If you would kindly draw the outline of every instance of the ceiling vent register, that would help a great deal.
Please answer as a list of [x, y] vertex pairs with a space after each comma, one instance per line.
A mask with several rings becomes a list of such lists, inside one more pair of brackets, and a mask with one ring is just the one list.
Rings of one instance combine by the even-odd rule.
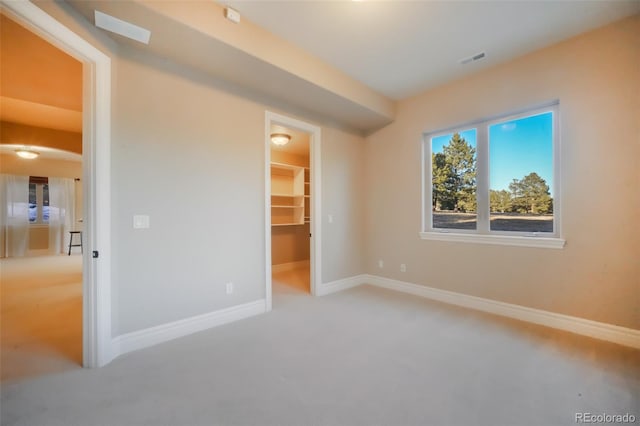
[[486, 53], [485, 52], [481, 52], [476, 54], [469, 57], [464, 58], [459, 61], [460, 64], [466, 64], [484, 59], [486, 57]]

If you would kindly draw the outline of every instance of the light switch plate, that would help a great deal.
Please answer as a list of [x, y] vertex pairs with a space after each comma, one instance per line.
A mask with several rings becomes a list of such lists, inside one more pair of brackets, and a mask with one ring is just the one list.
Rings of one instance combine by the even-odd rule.
[[147, 215], [134, 215], [133, 218], [133, 228], [136, 229], [146, 229], [150, 227], [150, 217]]

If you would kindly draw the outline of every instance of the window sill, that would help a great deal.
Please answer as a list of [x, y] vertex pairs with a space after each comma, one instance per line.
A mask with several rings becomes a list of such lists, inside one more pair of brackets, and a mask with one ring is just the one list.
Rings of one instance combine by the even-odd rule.
[[440, 241], [484, 244], [512, 246], [540, 248], [563, 249], [566, 241], [560, 238], [529, 236], [492, 235], [480, 234], [463, 233], [443, 232], [433, 231], [431, 232], [419, 232], [421, 239]]

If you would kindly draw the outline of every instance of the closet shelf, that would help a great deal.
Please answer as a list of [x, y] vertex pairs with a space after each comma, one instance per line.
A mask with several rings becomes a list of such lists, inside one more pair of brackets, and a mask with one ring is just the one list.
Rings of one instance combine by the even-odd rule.
[[287, 197], [292, 198], [299, 197], [303, 197], [303, 194], [295, 194], [297, 195], [291, 194], [277, 193], [273, 193], [272, 192], [271, 197]]
[[300, 168], [302, 167], [289, 164], [276, 162], [271, 162], [270, 164], [272, 168], [276, 169], [287, 170], [293, 170], [302, 169]]
[[310, 179], [304, 167], [290, 164], [275, 162], [271, 162], [271, 198], [272, 226], [288, 226], [303, 225], [310, 215], [308, 198], [309, 200]]

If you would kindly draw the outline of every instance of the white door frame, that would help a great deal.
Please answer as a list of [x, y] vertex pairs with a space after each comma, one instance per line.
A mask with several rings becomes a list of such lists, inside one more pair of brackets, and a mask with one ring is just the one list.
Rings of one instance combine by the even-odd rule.
[[310, 281], [311, 295], [317, 295], [321, 282], [321, 177], [321, 131], [320, 127], [289, 117], [272, 112], [266, 110], [265, 117], [265, 253], [266, 308], [267, 312], [272, 310], [272, 292], [271, 219], [271, 178], [270, 174], [271, 152], [271, 144], [270, 137], [272, 125], [278, 125], [310, 133], [310, 187], [311, 191], [310, 204], [311, 213], [310, 228], [311, 235], [310, 266], [311, 270]]
[[[113, 359], [111, 331], [111, 250], [110, 155], [111, 61], [109, 57], [32, 3], [27, 1], [0, 0], [0, 8], [5, 14], [83, 63], [83, 201], [84, 217], [83, 292], [83, 366], [92, 368], [103, 366]], [[92, 253], [99, 250], [99, 259], [92, 259]]]

